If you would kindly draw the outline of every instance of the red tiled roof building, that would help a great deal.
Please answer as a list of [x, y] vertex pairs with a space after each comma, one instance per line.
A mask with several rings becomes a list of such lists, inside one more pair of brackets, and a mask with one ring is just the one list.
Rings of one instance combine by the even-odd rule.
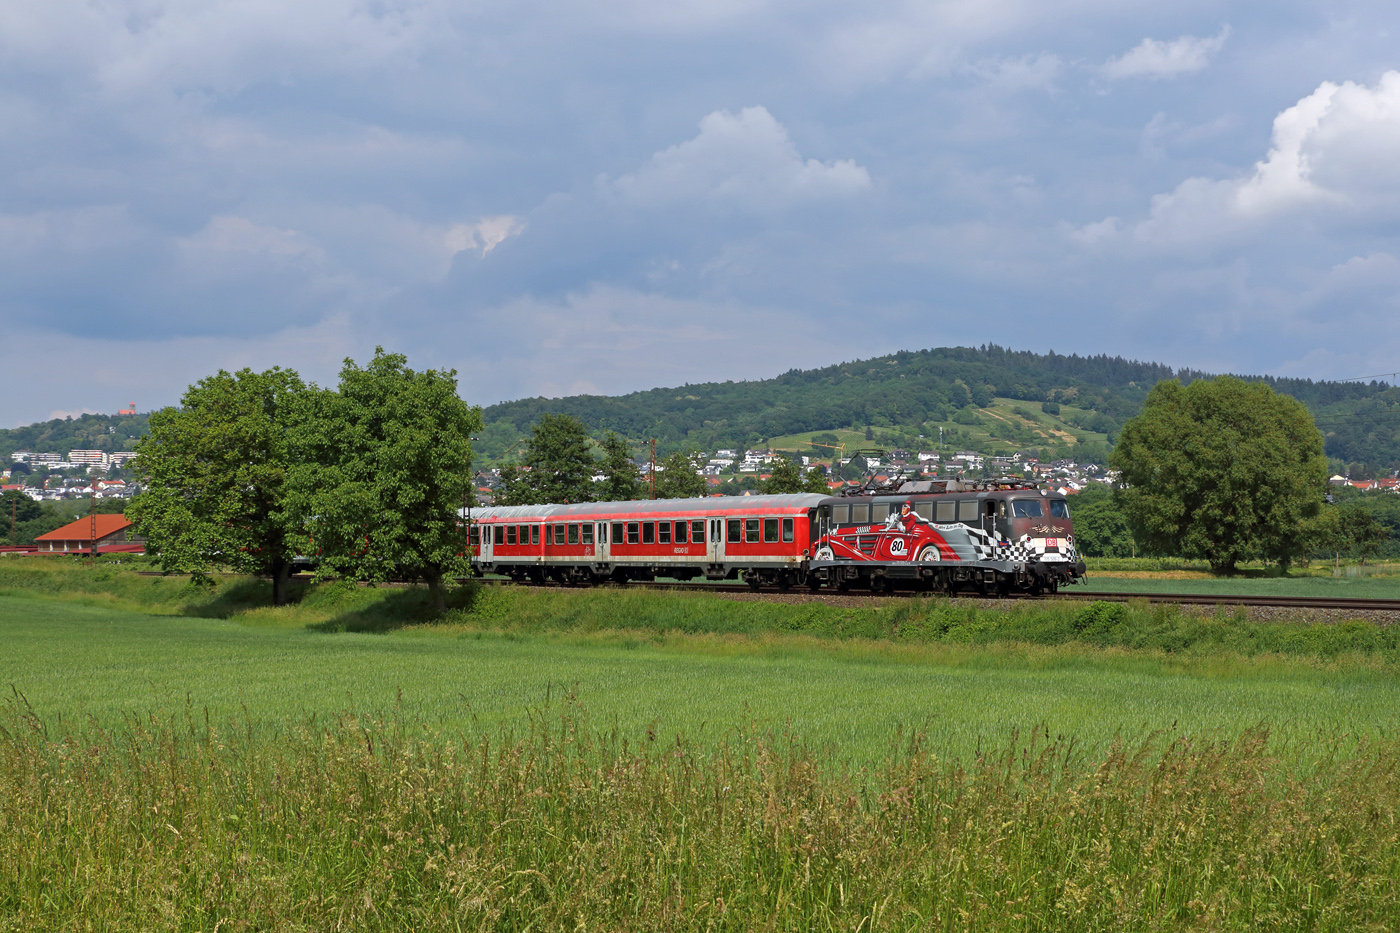
[[128, 540], [128, 530], [134, 528], [133, 523], [121, 514], [97, 514], [83, 517], [60, 528], [36, 537], [35, 542], [40, 553], [59, 552], [88, 552], [95, 545], [100, 553], [144, 551], [144, 538], [134, 535]]

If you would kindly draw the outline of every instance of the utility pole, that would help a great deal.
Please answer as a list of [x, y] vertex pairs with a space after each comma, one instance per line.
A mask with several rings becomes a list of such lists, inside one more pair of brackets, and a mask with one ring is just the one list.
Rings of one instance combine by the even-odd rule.
[[95, 558], [97, 554], [97, 515], [95, 511], [95, 505], [96, 497], [95, 494], [90, 497], [90, 539], [91, 543], [90, 552], [91, 563], [95, 563]]
[[656, 499], [655, 476], [656, 467], [655, 454], [655, 439], [650, 439], [649, 477], [650, 499]]
[[17, 546], [16, 516], [17, 514], [17, 498], [12, 498], [12, 517], [11, 540], [11, 546]]

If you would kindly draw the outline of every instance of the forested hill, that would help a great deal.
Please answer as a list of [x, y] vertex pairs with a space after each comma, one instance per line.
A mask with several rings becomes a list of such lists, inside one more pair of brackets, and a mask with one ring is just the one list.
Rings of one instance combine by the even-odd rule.
[[[978, 348], [941, 348], [900, 353], [811, 370], [794, 370], [767, 380], [694, 384], [615, 396], [576, 396], [558, 399], [533, 398], [490, 406], [484, 412], [488, 428], [478, 447], [488, 459], [506, 454], [543, 412], [572, 413], [595, 431], [612, 429], [636, 442], [656, 437], [659, 450], [751, 446], [773, 438], [870, 427], [880, 443], [918, 444], [939, 435], [984, 447], [1035, 448], [1057, 455], [1079, 452], [1082, 459], [1098, 459], [1111, 445], [1121, 424], [1137, 413], [1148, 391], [1159, 380], [1177, 378], [1186, 382], [1212, 374], [1114, 357], [1041, 354], [989, 345]], [[1348, 383], [1241, 376], [1261, 380], [1309, 405], [1326, 435], [1329, 456], [1383, 470], [1400, 464], [1400, 390], [1380, 383]]]
[[[822, 442], [859, 447], [869, 427], [873, 446], [935, 447], [942, 428], [943, 449], [958, 446], [989, 453], [1022, 449], [1092, 461], [1103, 459], [1123, 422], [1137, 413], [1151, 385], [1173, 377], [1187, 382], [1210, 374], [1114, 357], [1042, 354], [990, 346], [978, 348], [942, 348], [907, 352], [809, 370], [794, 370], [767, 380], [694, 384], [615, 396], [576, 396], [559, 399], [535, 398], [493, 405], [484, 410], [487, 426], [475, 447], [486, 462], [512, 457], [533, 423], [543, 412], [571, 413], [597, 434], [614, 429], [638, 446], [655, 437], [660, 455], [689, 447], [708, 451], [777, 442], [786, 449], [799, 449], [815, 435], [833, 433]], [[1242, 376], [1263, 381], [1309, 405], [1325, 435], [1329, 457], [1353, 465], [1353, 476], [1400, 468], [1400, 389], [1377, 383], [1344, 383]], [[72, 449], [128, 450], [146, 431], [147, 415], [89, 415], [0, 431], [0, 457], [7, 463], [14, 450], [66, 453]], [[809, 452], [829, 455], [831, 450], [814, 448]]]
[[74, 449], [93, 449], [111, 452], [133, 450], [132, 445], [147, 432], [147, 413], [132, 415], [113, 415], [89, 414], [37, 423], [13, 429], [0, 429], [0, 456], [6, 464], [10, 462], [12, 453], [19, 450], [65, 454]]

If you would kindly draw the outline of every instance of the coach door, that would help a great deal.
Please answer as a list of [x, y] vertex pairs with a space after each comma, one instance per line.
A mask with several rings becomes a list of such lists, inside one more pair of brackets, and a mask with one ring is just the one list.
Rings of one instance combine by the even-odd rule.
[[711, 517], [708, 521], [707, 551], [709, 562], [715, 564], [723, 563], [724, 557], [723, 543], [724, 539], [724, 519]]
[[610, 561], [609, 522], [595, 522], [594, 527], [594, 562], [605, 563]]

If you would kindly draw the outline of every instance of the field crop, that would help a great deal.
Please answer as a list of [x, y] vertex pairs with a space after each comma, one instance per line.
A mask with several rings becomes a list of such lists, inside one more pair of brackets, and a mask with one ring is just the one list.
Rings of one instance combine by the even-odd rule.
[[0, 723], [0, 929], [402, 930], [1122, 930], [1393, 929], [1400, 920], [1400, 747], [1392, 741], [1323, 743], [1305, 775], [1281, 768], [1262, 729], [1215, 742], [1164, 733], [1118, 743], [1092, 756], [1064, 738], [1019, 734], [963, 763], [948, 761], [917, 734], [873, 769], [851, 773], [792, 736], [737, 731], [714, 748], [698, 750], [683, 740], [634, 742], [595, 727], [568, 699], [563, 706], [541, 710], [526, 732], [474, 738], [436, 734], [411, 718], [311, 720], [271, 734], [247, 722], [213, 722], [195, 710], [50, 739], [42, 721], [15, 703]]
[[877, 600], [864, 607], [731, 601], [711, 594], [464, 588], [446, 617], [427, 621], [421, 590], [312, 586], [295, 606], [269, 608], [265, 584], [232, 578], [210, 588], [57, 562], [0, 563], [0, 681], [11, 693], [0, 714], [0, 930], [862, 929], [961, 930], [1394, 929], [1400, 920], [1400, 631], [1369, 625], [1254, 624], [1231, 612], [1201, 618], [1146, 604], [1027, 604], [1003, 611], [951, 600]]

